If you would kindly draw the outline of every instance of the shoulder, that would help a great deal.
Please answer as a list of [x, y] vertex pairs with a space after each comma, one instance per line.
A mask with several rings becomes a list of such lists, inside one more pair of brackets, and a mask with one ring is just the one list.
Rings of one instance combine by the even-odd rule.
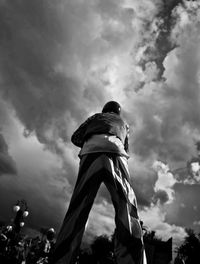
[[86, 120], [86, 122], [89, 122], [93, 120], [100, 119], [102, 117], [102, 113], [96, 113], [91, 116], [87, 118], [89, 119]]

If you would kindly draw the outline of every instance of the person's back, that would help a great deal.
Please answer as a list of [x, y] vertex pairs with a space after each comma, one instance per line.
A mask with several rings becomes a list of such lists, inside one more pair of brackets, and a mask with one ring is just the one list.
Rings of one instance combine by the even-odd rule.
[[127, 125], [120, 116], [114, 113], [97, 113], [99, 114], [95, 114], [88, 124], [84, 135], [84, 139], [87, 140], [89, 139], [91, 135], [98, 134], [103, 134], [114, 135], [119, 138], [122, 142], [123, 143], [125, 142], [125, 138], [127, 134]]

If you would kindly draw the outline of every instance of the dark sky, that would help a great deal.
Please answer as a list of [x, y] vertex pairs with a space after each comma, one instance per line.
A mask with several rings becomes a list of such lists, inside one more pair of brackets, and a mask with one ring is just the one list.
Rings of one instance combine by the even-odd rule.
[[[96, 0], [92, 1], [78, 0], [0, 0], [0, 168], [0, 202], [1, 212], [0, 219], [9, 222], [13, 216], [12, 207], [17, 200], [22, 198], [26, 199], [29, 206], [30, 214], [27, 219], [26, 226], [33, 230], [43, 227], [53, 227], [58, 230], [67, 208], [76, 179], [79, 161], [77, 155], [79, 150], [69, 141], [74, 130], [90, 115], [101, 110], [105, 102], [112, 99], [119, 101], [123, 109], [123, 115], [130, 125], [130, 155], [129, 164], [132, 182], [138, 199], [141, 217], [145, 225], [154, 230], [160, 236], [167, 239], [172, 235], [176, 242], [185, 236], [184, 228], [189, 227], [199, 231], [200, 219], [199, 178], [188, 174], [185, 168], [181, 173], [173, 173], [174, 169], [186, 166], [188, 160], [197, 155], [195, 143], [200, 140], [200, 86], [200, 50], [199, 46], [200, 30], [200, 5], [199, 1], [123, 0]], [[86, 234], [111, 234], [114, 228], [114, 211], [107, 191], [103, 186], [98, 194], [88, 222]]]

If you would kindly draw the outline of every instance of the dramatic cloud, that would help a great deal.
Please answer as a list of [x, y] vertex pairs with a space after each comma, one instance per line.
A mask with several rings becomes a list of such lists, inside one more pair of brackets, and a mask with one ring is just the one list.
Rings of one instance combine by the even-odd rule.
[[9, 174], [16, 174], [16, 166], [12, 158], [9, 154], [8, 149], [8, 147], [4, 138], [2, 134], [0, 134], [0, 175]]
[[160, 200], [161, 203], [166, 202], [170, 203], [173, 201], [174, 197], [174, 192], [172, 188], [176, 181], [173, 175], [169, 170], [169, 169], [168, 165], [165, 164], [160, 161], [155, 161], [153, 165], [153, 168], [157, 171], [158, 175], [158, 178], [155, 184], [154, 189], [156, 193], [155, 194], [155, 198]]
[[180, 244], [180, 241], [184, 241], [183, 240], [186, 235], [185, 229], [183, 227], [179, 226], [179, 222], [177, 225], [173, 223], [167, 223], [166, 214], [162, 207], [157, 207], [153, 206], [147, 210], [143, 210], [141, 213], [141, 218], [146, 219], [145, 224], [147, 227], [151, 227], [150, 231], [151, 230], [155, 230], [158, 237], [163, 238], [166, 240], [172, 237], [173, 239], [173, 245], [174, 247], [179, 244]]
[[[199, 1], [173, 0], [169, 1], [135, 0], [97, 0], [93, 1], [65, 0], [54, 1], [50, 0], [7, 0], [0, 2], [0, 56], [0, 115], [1, 121], [0, 158], [4, 173], [17, 173], [16, 177], [0, 177], [0, 201], [7, 200], [2, 206], [3, 217], [7, 219], [11, 216], [8, 209], [20, 197], [27, 199], [31, 212], [26, 224], [34, 229], [42, 225], [59, 227], [66, 211], [75, 183], [78, 170], [78, 150], [70, 143], [70, 137], [79, 124], [91, 114], [100, 111], [105, 102], [111, 99], [119, 101], [122, 105], [124, 116], [130, 124], [130, 155], [129, 164], [132, 183], [137, 196], [142, 219], [146, 225], [163, 235], [176, 233], [176, 239], [184, 236], [183, 226], [198, 227], [199, 204], [196, 198], [199, 184], [198, 163], [192, 167], [193, 174], [188, 174], [187, 162], [196, 154], [195, 144], [200, 138], [199, 100], [200, 96], [200, 56], [199, 39], [200, 35], [199, 18]], [[114, 224], [113, 220], [114, 214], [109, 195], [106, 189], [102, 187], [95, 201], [86, 232], [89, 238], [91, 233], [112, 232]], [[163, 160], [162, 164], [152, 167], [155, 162]], [[186, 192], [191, 194], [192, 199], [186, 199]], [[188, 208], [190, 208], [192, 224], [189, 220]]]
[[169, 224], [173, 224], [178, 225], [184, 227], [188, 227], [192, 228], [197, 232], [199, 232], [199, 228], [198, 224], [200, 212], [200, 205], [198, 197], [200, 189], [200, 185], [192, 185], [177, 183], [174, 187], [175, 194], [175, 198], [173, 203], [166, 206], [165, 211], [166, 209], [166, 220]]

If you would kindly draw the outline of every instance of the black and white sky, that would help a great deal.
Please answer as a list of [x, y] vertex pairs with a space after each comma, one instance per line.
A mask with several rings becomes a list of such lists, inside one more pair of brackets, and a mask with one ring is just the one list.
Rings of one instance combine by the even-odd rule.
[[[188, 160], [197, 154], [195, 144], [200, 138], [200, 2], [181, 0], [86, 0], [0, 0], [0, 215], [0, 219], [8, 222], [13, 217], [12, 206], [19, 199], [24, 198], [28, 203], [30, 213], [25, 224], [31, 231], [46, 226], [58, 230], [66, 211], [77, 176], [79, 161], [77, 148], [69, 141], [73, 131], [90, 115], [101, 111], [103, 104], [110, 100], [116, 100], [122, 105], [124, 117], [130, 125], [130, 155], [129, 164], [132, 183], [137, 196], [141, 219], [148, 228], [155, 231], [158, 236], [167, 239], [172, 236], [175, 241], [182, 240], [185, 235], [185, 227], [199, 231], [200, 225], [200, 179], [187, 173], [186, 169], [173, 172], [178, 168], [185, 168]], [[114, 210], [107, 191], [103, 186], [99, 192], [89, 218], [85, 236], [112, 234], [114, 227]]]

